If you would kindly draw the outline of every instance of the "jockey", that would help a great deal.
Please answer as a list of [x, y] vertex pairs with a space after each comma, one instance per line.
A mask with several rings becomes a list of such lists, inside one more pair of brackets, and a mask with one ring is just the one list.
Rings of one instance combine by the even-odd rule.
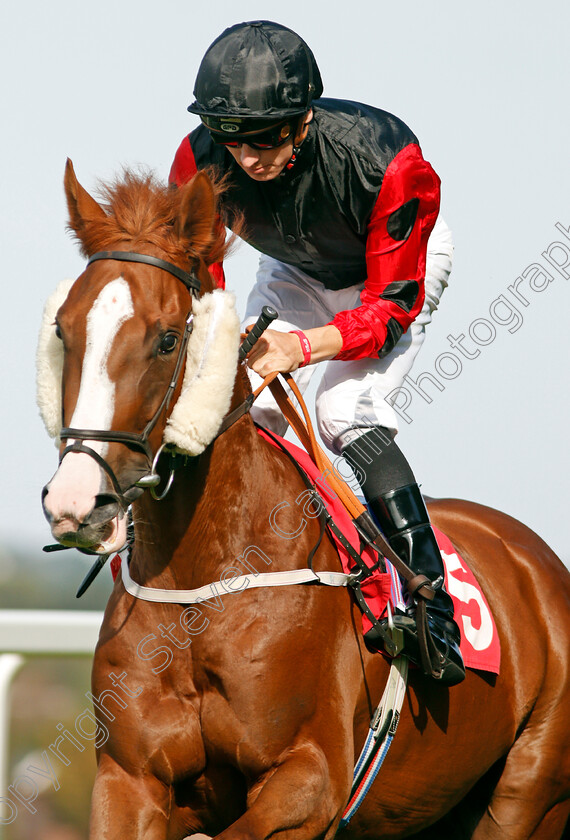
[[[445, 590], [442, 560], [418, 484], [408, 462], [394, 440], [399, 425], [393, 398], [415, 359], [450, 273], [453, 248], [450, 231], [439, 217], [440, 180], [423, 158], [417, 138], [400, 119], [382, 110], [351, 101], [322, 98], [323, 84], [311, 49], [297, 34], [280, 24], [256, 20], [227, 28], [207, 50], [198, 72], [190, 112], [199, 115], [202, 124], [180, 143], [169, 178], [174, 185], [184, 183], [200, 169], [214, 165], [228, 180], [223, 220], [232, 227], [232, 205], [244, 216], [247, 241], [261, 253], [256, 283], [248, 298], [244, 328], [253, 323], [266, 303], [276, 309], [280, 316], [247, 356], [254, 380], [275, 370], [294, 373], [303, 391], [319, 361], [327, 363], [315, 400], [320, 435], [330, 450], [350, 462], [370, 508], [395, 551], [416, 572], [434, 581], [435, 598], [427, 603], [429, 626], [441, 659], [443, 684], [452, 685], [465, 678], [451, 599]], [[283, 434], [285, 421], [266, 390], [254, 404], [255, 420]], [[405, 613], [396, 612], [393, 623], [404, 631], [405, 653], [418, 664], [418, 644], [413, 606]], [[380, 642], [372, 629], [365, 638], [372, 648]], [[222, 283], [221, 267], [214, 267]]]

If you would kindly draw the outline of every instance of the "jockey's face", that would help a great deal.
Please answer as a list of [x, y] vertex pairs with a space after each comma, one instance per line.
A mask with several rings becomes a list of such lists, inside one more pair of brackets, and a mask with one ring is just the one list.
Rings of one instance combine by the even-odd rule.
[[286, 142], [271, 148], [263, 149], [249, 145], [245, 142], [225, 146], [236, 162], [254, 181], [270, 181], [279, 176], [291, 159], [294, 142], [298, 147], [305, 140], [308, 130], [308, 126], [314, 116], [311, 108], [298, 122], [295, 137], [288, 138]]
[[252, 179], [258, 181], [270, 181], [279, 176], [291, 158], [293, 147], [293, 141], [291, 140], [275, 148], [263, 149], [257, 149], [244, 143], [233, 146], [225, 146], [237, 163], [247, 174]]

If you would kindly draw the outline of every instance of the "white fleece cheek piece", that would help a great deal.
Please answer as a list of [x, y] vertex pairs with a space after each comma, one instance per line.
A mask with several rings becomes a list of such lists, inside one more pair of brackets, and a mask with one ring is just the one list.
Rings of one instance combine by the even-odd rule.
[[185, 372], [181, 394], [168, 419], [163, 439], [165, 443], [173, 444], [179, 452], [193, 456], [200, 454], [212, 442], [230, 406], [234, 386], [240, 337], [240, 324], [235, 307], [235, 296], [223, 290], [215, 290], [193, 303], [193, 330], [189, 340]]
[[59, 308], [65, 301], [75, 280], [67, 279], [61, 282], [45, 304], [38, 342], [36, 360], [36, 400], [43, 422], [50, 437], [55, 438], [58, 446], [61, 427], [62, 403], [61, 405], [63, 360], [64, 356], [62, 341], [56, 337], [55, 316]]

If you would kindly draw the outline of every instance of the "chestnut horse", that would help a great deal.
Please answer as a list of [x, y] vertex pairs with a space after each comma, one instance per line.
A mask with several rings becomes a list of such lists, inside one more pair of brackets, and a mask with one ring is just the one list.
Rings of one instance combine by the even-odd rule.
[[[340, 572], [339, 555], [326, 535], [319, 543], [319, 525], [295, 505], [306, 486], [285, 455], [260, 437], [248, 413], [234, 414], [219, 435], [221, 418], [242, 406], [250, 392], [245, 366], [238, 363], [239, 328], [225, 292], [216, 290], [208, 266], [223, 257], [216, 212], [217, 188], [204, 172], [176, 191], [132, 173], [108, 188], [101, 205], [79, 185], [69, 161], [64, 181], [72, 228], [90, 262], [47, 324], [51, 361], [40, 359], [41, 409], [53, 435], [62, 434], [60, 467], [44, 491], [44, 509], [56, 540], [106, 555], [125, 544], [125, 510], [132, 503], [135, 534], [129, 574], [139, 585], [164, 590], [194, 589], [223, 580], [226, 584], [193, 606], [174, 602], [152, 603], [128, 594], [119, 574], [108, 603], [94, 659], [92, 692], [99, 726], [96, 737], [98, 767], [92, 802], [91, 840], [177, 840], [198, 832], [224, 840], [262, 840], [278, 834], [286, 840], [333, 838], [348, 800], [355, 758], [364, 742], [370, 715], [382, 694], [389, 667], [383, 655], [369, 653], [362, 641], [360, 613], [345, 589], [319, 585], [237, 589], [237, 575], [303, 569], [314, 546], [313, 568]], [[495, 510], [463, 501], [441, 500], [430, 503], [430, 514], [471, 566], [495, 615], [503, 652], [499, 677], [468, 670], [464, 683], [449, 689], [413, 670], [396, 737], [381, 771], [358, 813], [341, 833], [348, 838], [449, 838], [551, 840], [562, 837], [570, 809], [569, 574], [547, 545], [524, 525]], [[161, 476], [174, 478], [168, 495], [158, 503], [147, 489], [157, 481], [156, 463]], [[155, 457], [164, 440], [186, 455]], [[279, 508], [281, 536], [269, 518]], [[203, 315], [213, 299], [215, 315]]]

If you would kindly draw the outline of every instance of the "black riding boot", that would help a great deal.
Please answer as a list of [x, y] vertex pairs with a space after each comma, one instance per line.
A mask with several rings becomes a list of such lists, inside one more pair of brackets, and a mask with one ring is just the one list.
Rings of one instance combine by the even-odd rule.
[[[434, 599], [426, 602], [428, 622], [435, 645], [442, 658], [442, 684], [453, 685], [464, 680], [465, 672], [459, 648], [460, 634], [454, 619], [453, 601], [443, 587], [444, 573], [441, 555], [418, 484], [410, 484], [369, 501], [369, 505], [392, 548], [416, 574], [423, 574], [431, 580], [436, 590]], [[420, 663], [415, 621], [412, 616], [395, 614], [394, 625], [404, 631], [404, 650], [416, 664]]]
[[[344, 448], [343, 453], [355, 471], [370, 508], [392, 548], [416, 574], [423, 574], [434, 583], [436, 590], [434, 600], [425, 602], [430, 632], [442, 661], [441, 683], [452, 686], [464, 680], [465, 672], [459, 647], [460, 633], [454, 619], [453, 601], [443, 587], [444, 573], [442, 558], [422, 495], [407, 461], [393, 440], [390, 431], [383, 429], [368, 431]], [[394, 625], [404, 633], [404, 652], [417, 664], [421, 666], [415, 620], [413, 614], [395, 613]], [[366, 643], [376, 647], [381, 643], [379, 635], [373, 628], [366, 635]]]

